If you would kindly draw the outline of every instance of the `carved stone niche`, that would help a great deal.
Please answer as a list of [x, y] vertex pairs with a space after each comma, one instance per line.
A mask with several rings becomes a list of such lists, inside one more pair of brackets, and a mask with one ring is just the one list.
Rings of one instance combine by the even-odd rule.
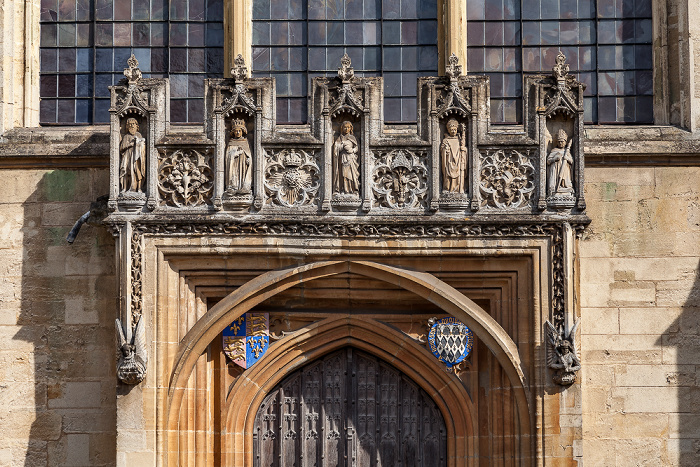
[[540, 151], [540, 187], [538, 207], [541, 210], [550, 209], [560, 211], [575, 209], [581, 212], [585, 210], [585, 203], [583, 195], [583, 115], [584, 111], [583, 98], [584, 84], [576, 80], [570, 75], [565, 56], [560, 51], [551, 76], [533, 76], [527, 78], [527, 86], [536, 85], [537, 92], [536, 101], [537, 114], [536, 119]]
[[[367, 80], [355, 77], [350, 58], [346, 53], [341, 60], [341, 65], [338, 69], [337, 77], [328, 79], [316, 79], [313, 84], [320, 89], [322, 107], [319, 112], [322, 116], [320, 132], [325, 144], [324, 172], [328, 175], [326, 179], [322, 209], [327, 210], [331, 208], [339, 213], [357, 213], [361, 205], [365, 211], [369, 210], [368, 194], [366, 192], [370, 132], [368, 127], [370, 110], [367, 106], [367, 87], [371, 86]], [[325, 202], [330, 197], [330, 206]]]
[[240, 54], [234, 61], [230, 79], [209, 79], [205, 81], [205, 130], [207, 137], [215, 142], [216, 180], [214, 191], [214, 206], [218, 209], [237, 212], [248, 212], [253, 208], [259, 211], [263, 206], [265, 195], [263, 179], [264, 161], [262, 146], [263, 133], [270, 135], [273, 131], [273, 120], [269, 118], [262, 119], [263, 111], [268, 115], [274, 115], [273, 81], [268, 78], [248, 78], [248, 70]]
[[473, 100], [476, 92], [473, 79], [462, 75], [462, 66], [458, 64], [457, 56], [453, 54], [449, 57], [445, 77], [436, 79], [430, 86], [430, 129], [433, 151], [433, 198], [438, 201], [432, 208], [447, 211], [463, 211], [469, 209], [473, 167], [472, 157], [475, 152], [476, 132], [476, 106]]
[[165, 134], [166, 116], [169, 112], [169, 100], [167, 96], [167, 81], [162, 79], [143, 79], [136, 58], [132, 55], [127, 62], [128, 67], [124, 71], [125, 78], [117, 85], [110, 87], [111, 98], [110, 117], [110, 186], [109, 209], [127, 213], [140, 213], [146, 207], [151, 210], [155, 208], [157, 195], [156, 180], [158, 158], [155, 145]]

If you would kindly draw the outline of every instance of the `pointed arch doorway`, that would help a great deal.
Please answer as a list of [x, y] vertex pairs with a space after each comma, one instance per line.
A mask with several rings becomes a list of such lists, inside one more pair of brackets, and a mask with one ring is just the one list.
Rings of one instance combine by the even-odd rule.
[[446, 465], [446, 434], [445, 421], [435, 401], [407, 375], [383, 360], [351, 347], [344, 347], [295, 371], [269, 392], [257, 411], [253, 435], [254, 467], [329, 466], [375, 467], [394, 466], [435, 467]]

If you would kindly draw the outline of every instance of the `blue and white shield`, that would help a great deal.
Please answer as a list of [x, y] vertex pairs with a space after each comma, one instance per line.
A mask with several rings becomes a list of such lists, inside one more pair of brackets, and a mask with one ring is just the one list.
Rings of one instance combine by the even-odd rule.
[[449, 368], [463, 361], [469, 354], [473, 345], [473, 333], [465, 324], [453, 317], [447, 317], [439, 320], [432, 325], [429, 331], [428, 340], [431, 352], [442, 362]]
[[269, 346], [269, 313], [257, 313], [251, 312], [245, 314], [237, 319], [224, 329], [223, 334], [223, 351], [233, 362], [245, 369], [250, 367], [263, 356]]

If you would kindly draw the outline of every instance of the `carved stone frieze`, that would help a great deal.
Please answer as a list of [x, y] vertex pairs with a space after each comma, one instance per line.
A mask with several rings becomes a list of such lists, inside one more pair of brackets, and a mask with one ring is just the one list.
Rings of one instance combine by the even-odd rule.
[[201, 152], [194, 149], [177, 149], [175, 150], [162, 150], [161, 158], [159, 167], [158, 186], [161, 197], [160, 206], [180, 207], [194, 207], [203, 206], [210, 203], [214, 180], [210, 152], [205, 150]]
[[527, 207], [532, 199], [535, 189], [535, 167], [528, 151], [523, 153], [515, 149], [499, 149], [497, 150], [487, 150], [482, 154], [479, 189], [482, 197], [482, 206], [498, 209], [514, 209]]
[[313, 206], [319, 201], [317, 195], [320, 185], [320, 170], [315, 158], [314, 152], [309, 153], [303, 150], [285, 149], [277, 151], [266, 151], [265, 180], [265, 188], [267, 196], [266, 204], [285, 208]]
[[398, 149], [390, 151], [375, 151], [375, 162], [373, 174], [373, 181], [374, 203], [376, 207], [394, 209], [422, 209], [427, 208], [428, 171], [424, 162], [428, 154], [424, 151], [413, 152], [407, 149]]

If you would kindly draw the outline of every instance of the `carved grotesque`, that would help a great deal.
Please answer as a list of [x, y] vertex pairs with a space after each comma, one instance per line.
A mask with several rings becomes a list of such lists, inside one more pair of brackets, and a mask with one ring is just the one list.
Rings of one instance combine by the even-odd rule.
[[235, 119], [232, 124], [231, 137], [226, 147], [225, 154], [225, 180], [226, 192], [235, 195], [249, 194], [251, 192], [252, 178], [252, 157], [250, 147], [246, 136], [247, 132], [245, 121], [241, 119]]
[[359, 195], [359, 181], [358, 142], [356, 138], [353, 134], [353, 124], [349, 121], [344, 121], [341, 125], [340, 134], [335, 140], [333, 149], [335, 170], [334, 171], [334, 185], [336, 190], [341, 193], [346, 194]]
[[122, 136], [120, 144], [121, 161], [120, 166], [120, 181], [121, 191], [143, 192], [143, 184], [145, 176], [146, 164], [146, 147], [145, 140], [139, 132], [139, 128], [138, 121], [134, 118], [129, 118], [126, 122], [126, 133]]
[[556, 141], [553, 148], [547, 158], [548, 171], [547, 172], [547, 190], [548, 196], [569, 196], [573, 194], [572, 171], [571, 167], [573, 163], [573, 159], [570, 150], [573, 139], [569, 140], [566, 130], [560, 129], [557, 134]]
[[556, 383], [562, 385], [570, 385], [576, 380], [576, 372], [581, 369], [581, 364], [577, 354], [575, 342], [575, 336], [578, 325], [578, 320], [568, 334], [564, 332], [560, 332], [548, 321], [545, 322], [547, 345], [547, 365], [556, 372], [552, 380]]
[[468, 154], [466, 146], [466, 131], [464, 125], [461, 126], [461, 132], [458, 137], [458, 131], [460, 127], [456, 119], [450, 119], [446, 125], [447, 132], [441, 143], [440, 148], [441, 163], [443, 179], [443, 191], [453, 193], [465, 193], [465, 184], [467, 168]]
[[120, 352], [120, 358], [117, 367], [117, 376], [119, 380], [126, 384], [133, 385], [138, 384], [143, 381], [146, 375], [146, 368], [148, 359], [146, 347], [145, 330], [144, 321], [141, 317], [134, 331], [132, 336], [125, 335], [124, 329], [120, 320], [116, 319], [117, 340]]

